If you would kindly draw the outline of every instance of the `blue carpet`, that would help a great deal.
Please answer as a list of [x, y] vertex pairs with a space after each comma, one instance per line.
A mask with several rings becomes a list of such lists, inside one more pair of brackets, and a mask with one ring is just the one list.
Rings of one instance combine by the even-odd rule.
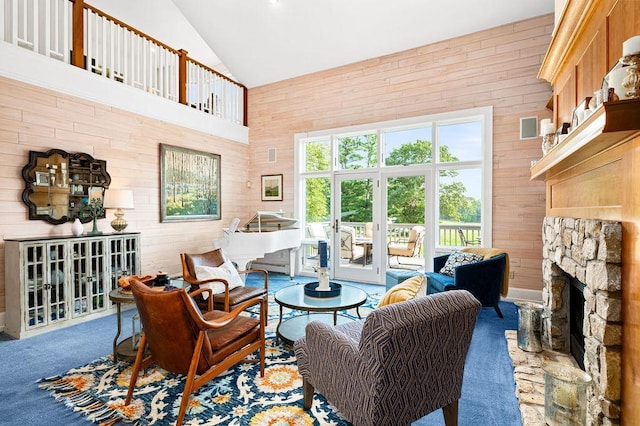
[[[2, 413], [0, 425], [43, 425], [48, 424], [87, 425], [88, 421], [64, 405], [56, 402], [48, 393], [38, 389], [36, 381], [44, 377], [60, 374], [111, 353], [116, 321], [115, 314], [74, 326], [21, 340], [12, 339], [5, 334], [0, 334], [0, 364]], [[504, 330], [517, 328], [517, 311], [514, 303], [502, 302], [501, 308], [505, 316], [504, 320], [499, 319], [492, 308], [483, 309], [479, 316], [467, 360], [462, 395], [459, 408], [459, 425], [522, 425], [515, 395], [511, 362], [507, 352]], [[270, 274], [270, 292], [274, 292], [286, 285], [315, 281], [310, 277], [296, 277], [293, 283], [284, 275]], [[413, 424], [417, 426], [428, 425], [444, 425], [440, 409]], [[134, 311], [130, 310], [123, 313], [123, 335], [131, 334], [131, 317]], [[369, 284], [357, 284], [370, 294], [382, 295], [385, 287]]]

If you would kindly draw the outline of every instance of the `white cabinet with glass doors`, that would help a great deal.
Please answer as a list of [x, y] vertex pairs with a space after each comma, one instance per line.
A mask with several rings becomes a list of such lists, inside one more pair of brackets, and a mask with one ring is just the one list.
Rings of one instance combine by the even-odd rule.
[[22, 338], [67, 326], [108, 314], [115, 311], [108, 299], [109, 292], [117, 287], [117, 280], [123, 273], [136, 274], [140, 271], [139, 233], [127, 233], [94, 236], [14, 239], [5, 239], [6, 326], [5, 331], [11, 336]]

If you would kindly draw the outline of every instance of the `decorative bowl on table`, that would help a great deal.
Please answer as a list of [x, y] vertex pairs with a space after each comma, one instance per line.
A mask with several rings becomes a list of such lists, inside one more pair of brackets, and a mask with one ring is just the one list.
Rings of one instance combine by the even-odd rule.
[[130, 276], [123, 276], [118, 279], [118, 284], [120, 288], [119, 292], [123, 294], [132, 294], [130, 287], [130, 280], [133, 279], [137, 280], [151, 287], [154, 285], [155, 276], [148, 275], [142, 276], [135, 275]]
[[327, 290], [318, 289], [320, 282], [312, 282], [304, 285], [304, 293], [306, 296], [322, 298], [326, 298], [339, 296], [341, 291], [341, 284], [333, 282], [329, 282], [329, 289]]

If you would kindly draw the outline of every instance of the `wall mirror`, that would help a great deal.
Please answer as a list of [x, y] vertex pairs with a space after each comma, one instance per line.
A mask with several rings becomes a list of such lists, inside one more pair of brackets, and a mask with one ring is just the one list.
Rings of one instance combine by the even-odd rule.
[[[28, 164], [22, 169], [22, 176], [25, 182], [25, 188], [22, 195], [22, 199], [29, 209], [29, 220], [44, 220], [53, 224], [59, 224], [79, 218], [82, 223], [90, 222], [92, 218], [86, 206], [91, 198], [104, 198], [104, 190], [108, 188], [111, 180], [106, 168], [106, 161], [95, 159], [87, 153], [69, 153], [55, 148], [46, 152], [30, 151]], [[100, 217], [104, 218], [104, 211]]]

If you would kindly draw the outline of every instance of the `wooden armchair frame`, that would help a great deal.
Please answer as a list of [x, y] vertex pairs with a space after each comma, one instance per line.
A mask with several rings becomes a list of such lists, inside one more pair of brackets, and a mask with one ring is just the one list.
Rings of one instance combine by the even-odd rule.
[[[245, 275], [252, 272], [262, 274], [264, 283], [262, 287], [255, 287], [245, 286], [229, 289], [229, 283], [226, 279], [220, 278], [216, 278], [204, 280], [198, 280], [195, 271], [197, 265], [214, 267], [218, 267], [225, 262], [225, 257], [222, 249], [217, 249], [209, 252], [198, 254], [194, 254], [180, 253], [182, 265], [183, 279], [190, 284], [190, 291], [198, 290], [202, 285], [216, 282], [221, 283], [226, 287], [224, 293], [216, 294], [213, 295], [213, 307], [226, 312], [230, 311], [244, 302], [255, 297], [261, 297], [266, 300], [268, 296], [268, 271], [261, 269], [255, 269], [239, 270], [238, 274]], [[206, 309], [206, 303], [201, 296], [195, 299], [201, 309]]]
[[[141, 369], [145, 369], [152, 363], [168, 371], [187, 375], [176, 424], [181, 426], [188, 404], [190, 395], [205, 384], [239, 362], [260, 362], [260, 376], [264, 377], [265, 353], [266, 300], [262, 298], [254, 298], [243, 303], [230, 312], [211, 310], [202, 314], [192, 298], [204, 292], [211, 292], [211, 289], [200, 289], [190, 295], [183, 289], [168, 291], [153, 290], [136, 280], [132, 280], [131, 287], [144, 331], [140, 341], [125, 402], [125, 406], [131, 403], [136, 383]], [[260, 305], [260, 311], [257, 318], [238, 315], [243, 311], [252, 306]], [[245, 359], [258, 349], [260, 353], [256, 359]]]

